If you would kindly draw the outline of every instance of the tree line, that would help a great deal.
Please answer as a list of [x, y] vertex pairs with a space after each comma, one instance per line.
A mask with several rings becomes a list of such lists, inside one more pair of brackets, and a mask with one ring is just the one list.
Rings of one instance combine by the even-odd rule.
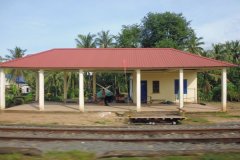
[[[190, 52], [197, 55], [212, 58], [218, 60], [227, 61], [239, 65], [240, 63], [240, 40], [228, 41], [224, 43], [212, 44], [211, 48], [207, 50], [203, 48], [204, 40], [203, 42], [203, 37], [197, 37], [196, 32], [190, 27], [191, 22], [186, 20], [186, 18], [181, 14], [168, 12], [162, 13], [152, 13], [150, 12], [141, 20], [139, 24], [123, 25], [120, 32], [116, 35], [111, 34], [109, 30], [99, 32], [95, 34], [89, 32], [88, 34], [78, 34], [75, 40], [76, 48], [175, 48], [181, 50]], [[198, 74], [198, 93], [200, 100], [209, 101], [221, 100], [221, 70], [215, 70], [213, 71], [204, 71]], [[54, 99], [61, 100], [63, 92], [63, 73], [57, 72], [48, 72], [46, 76], [46, 90], [50, 97]], [[233, 101], [240, 101], [240, 68], [238, 67], [228, 69], [228, 100]], [[99, 73], [97, 79], [103, 86], [111, 85], [113, 90], [118, 87], [125, 92], [127, 91], [126, 75], [124, 73], [120, 74], [112, 73]], [[78, 96], [78, 87], [74, 87], [78, 84], [78, 78], [77, 73], [71, 72], [68, 75], [68, 97], [73, 98]], [[15, 50], [10, 50], [10, 55], [6, 56], [7, 59], [15, 59], [24, 56], [26, 51], [16, 46]], [[85, 95], [90, 96], [92, 86], [91, 85], [91, 74], [87, 72], [85, 75], [86, 82], [85, 80], [86, 91]], [[29, 77], [29, 73], [26, 75], [24, 71], [14, 70], [9, 70], [10, 73], [15, 75], [14, 77], [24, 74]], [[34, 78], [28, 78], [26, 78], [29, 84], [34, 88], [35, 88]]]

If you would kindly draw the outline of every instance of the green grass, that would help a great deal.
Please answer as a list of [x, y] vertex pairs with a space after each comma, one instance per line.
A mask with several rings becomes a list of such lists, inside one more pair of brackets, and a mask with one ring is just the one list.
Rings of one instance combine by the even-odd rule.
[[192, 124], [190, 123], [197, 124], [205, 124], [210, 123], [206, 118], [198, 117], [187, 117], [189, 118], [181, 122], [184, 124]]
[[145, 157], [135, 157], [127, 158], [129, 157], [123, 158], [111, 158], [101, 159], [104, 160], [239, 160], [240, 158], [240, 153], [219, 153], [217, 154], [206, 154], [190, 156], [170, 156], [152, 157], [147, 158]]
[[150, 157], [134, 157], [114, 158], [107, 158], [97, 159], [95, 155], [96, 154], [86, 152], [74, 151], [70, 151], [68, 152], [52, 152], [46, 153], [41, 156], [26, 156], [19, 154], [0, 154], [0, 160], [239, 160], [240, 158], [240, 153], [221, 153], [207, 154], [203, 154], [188, 156], [170, 156]]
[[49, 152], [40, 156], [27, 156], [19, 154], [0, 154], [0, 160], [95, 160], [96, 158], [94, 154], [92, 153], [76, 151], [71, 151], [67, 152]]

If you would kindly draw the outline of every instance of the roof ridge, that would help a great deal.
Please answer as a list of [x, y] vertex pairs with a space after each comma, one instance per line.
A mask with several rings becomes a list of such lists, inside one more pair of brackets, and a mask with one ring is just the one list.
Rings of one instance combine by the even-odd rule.
[[172, 48], [54, 48], [51, 50], [92, 50], [90, 49], [95, 50], [99, 50], [97, 49], [102, 50], [117, 50], [115, 49], [120, 50], [130, 50], [128, 49], [135, 50], [147, 50], [151, 49], [152, 50], [168, 50]]
[[38, 53], [27, 55], [23, 57], [10, 60], [9, 60], [5, 62], [0, 63], [0, 67], [3, 65], [13, 62], [14, 62], [24, 59], [31, 57], [32, 57], [48, 52], [53, 50], [55, 49], [48, 49], [50, 50], [43, 51]]
[[239, 66], [237, 65], [232, 63], [219, 60], [218, 60], [211, 58], [207, 57], [194, 54], [186, 51], [178, 50], [174, 48], [169, 48], [172, 50], [179, 52], [183, 54], [185, 54], [196, 57], [205, 59], [220, 63], [227, 65], [235, 66]]

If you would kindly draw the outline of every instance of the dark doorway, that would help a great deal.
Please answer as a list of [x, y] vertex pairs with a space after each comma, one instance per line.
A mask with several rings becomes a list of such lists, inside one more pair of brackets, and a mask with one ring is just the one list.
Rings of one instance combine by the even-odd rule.
[[147, 81], [146, 80], [142, 80], [141, 83], [141, 103], [147, 103]]

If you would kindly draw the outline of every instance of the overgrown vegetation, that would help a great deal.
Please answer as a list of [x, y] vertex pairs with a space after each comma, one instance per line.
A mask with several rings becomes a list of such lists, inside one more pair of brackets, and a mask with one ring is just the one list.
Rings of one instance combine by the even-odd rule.
[[25, 103], [29, 103], [33, 101], [34, 97], [35, 96], [31, 93], [23, 94], [21, 94], [20, 89], [16, 84], [11, 84], [6, 90], [6, 107], [12, 107], [10, 106], [20, 105]]

